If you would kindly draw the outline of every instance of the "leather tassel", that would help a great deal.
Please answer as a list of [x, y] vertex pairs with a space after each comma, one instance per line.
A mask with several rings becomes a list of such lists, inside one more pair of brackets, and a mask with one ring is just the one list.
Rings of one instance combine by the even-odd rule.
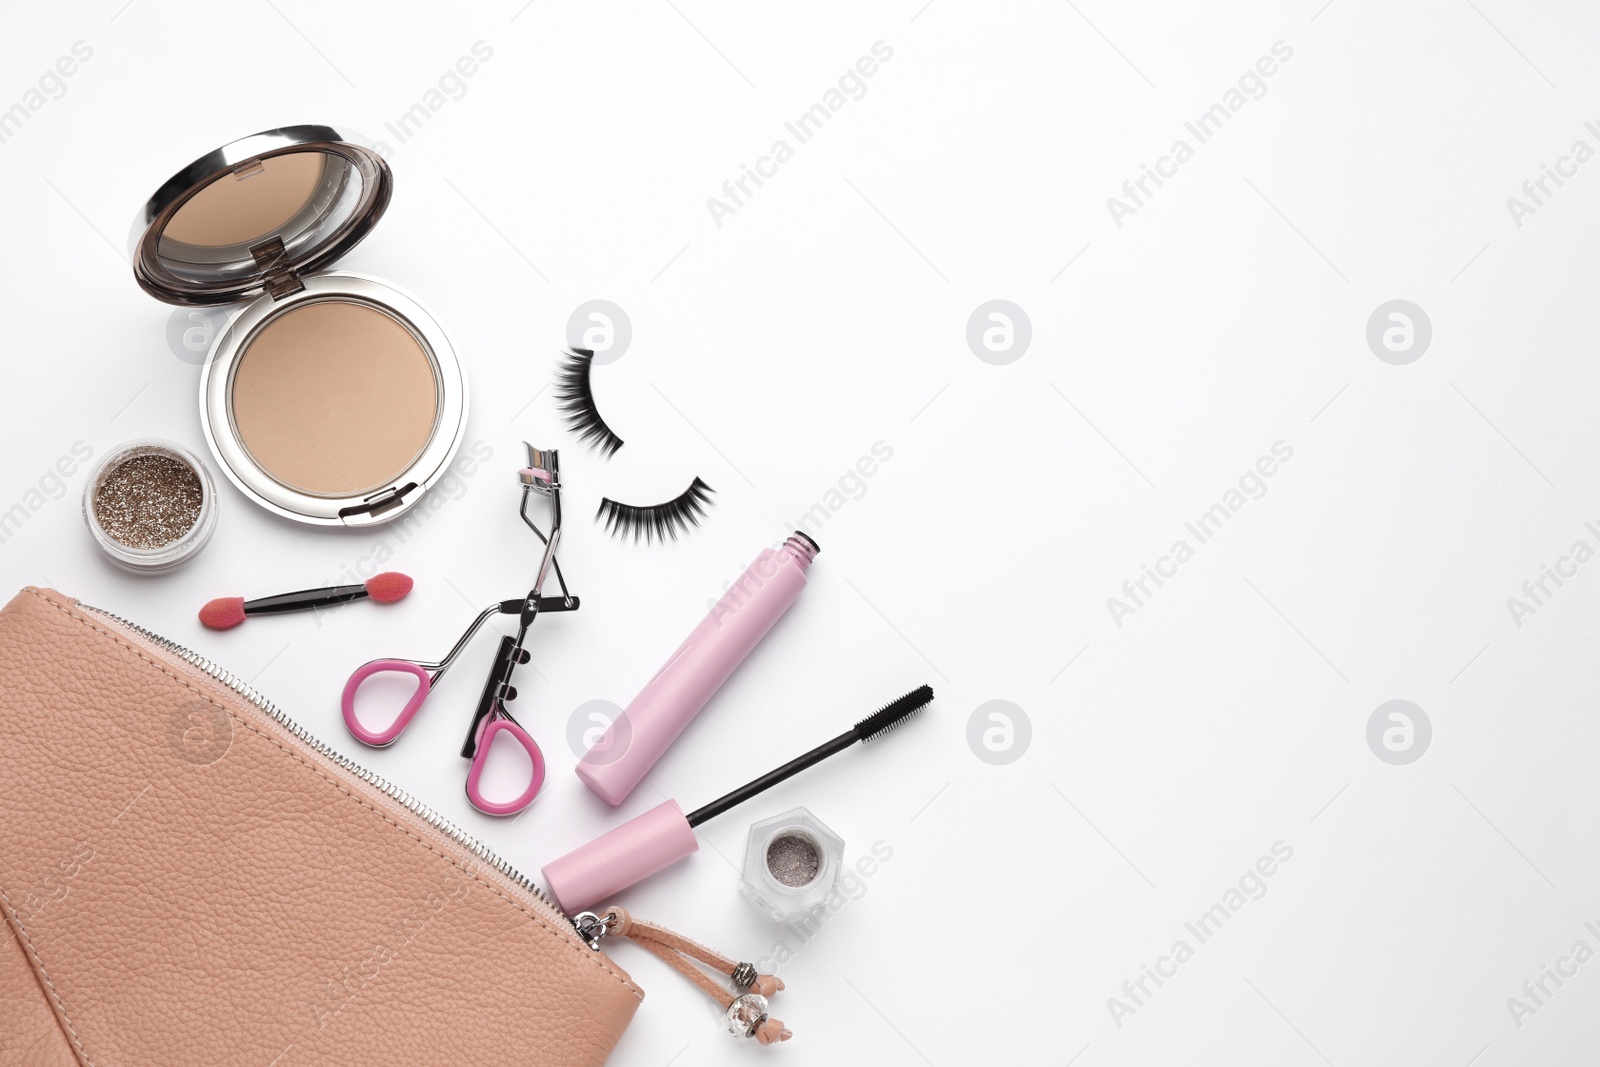
[[[734, 961], [700, 944], [657, 925], [633, 919], [625, 909], [613, 905], [596, 918], [595, 927], [603, 927], [605, 933], [623, 936], [656, 955], [696, 985], [725, 1008], [725, 1026], [732, 1035], [754, 1037], [762, 1046], [788, 1040], [793, 1034], [781, 1021], [768, 1015], [768, 998], [785, 987], [777, 976], [757, 973], [753, 965]], [[702, 964], [729, 980], [736, 992], [731, 992], [695, 963]]]

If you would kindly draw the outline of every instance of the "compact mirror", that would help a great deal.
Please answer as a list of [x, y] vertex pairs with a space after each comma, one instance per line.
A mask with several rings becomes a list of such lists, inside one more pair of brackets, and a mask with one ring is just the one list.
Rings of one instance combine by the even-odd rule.
[[282, 230], [292, 233], [304, 228], [299, 219], [314, 215], [313, 203], [326, 196], [322, 188], [328, 171], [347, 169], [328, 165], [337, 158], [320, 151], [297, 151], [259, 160], [212, 180], [179, 206], [161, 229], [158, 246], [162, 258], [181, 257], [194, 250], [246, 248]]
[[169, 180], [149, 203], [136, 224], [133, 247], [136, 276], [145, 289], [166, 302], [184, 304], [230, 303], [273, 289], [273, 279], [288, 271], [311, 272], [339, 257], [361, 240], [387, 207], [391, 182], [389, 168], [377, 154], [327, 127], [292, 127], [239, 140], [194, 162]]

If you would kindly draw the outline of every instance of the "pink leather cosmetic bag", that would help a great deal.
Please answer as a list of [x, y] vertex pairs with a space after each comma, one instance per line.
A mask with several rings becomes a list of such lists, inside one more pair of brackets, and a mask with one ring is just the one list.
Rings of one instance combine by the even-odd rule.
[[558, 909], [504, 862], [396, 789], [320, 745], [235, 678], [154, 635], [46, 590], [26, 589], [0, 611], [0, 909], [0, 1065], [65, 1065], [312, 1064], [602, 1064], [641, 1003], [642, 991], [603, 953], [590, 947]]

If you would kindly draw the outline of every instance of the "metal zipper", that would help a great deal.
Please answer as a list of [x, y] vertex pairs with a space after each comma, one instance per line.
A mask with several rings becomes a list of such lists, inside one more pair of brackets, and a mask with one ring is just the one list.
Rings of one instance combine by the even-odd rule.
[[553, 901], [544, 890], [487, 847], [402, 789], [331, 748], [296, 723], [246, 682], [203, 656], [111, 612], [78, 602], [79, 608], [109, 620], [143, 640], [180, 659], [225, 686], [270, 717], [313, 751], [381, 792], [436, 829], [450, 837], [480, 860], [507, 878], [562, 921], [570, 925], [586, 945], [598, 951], [597, 940]]

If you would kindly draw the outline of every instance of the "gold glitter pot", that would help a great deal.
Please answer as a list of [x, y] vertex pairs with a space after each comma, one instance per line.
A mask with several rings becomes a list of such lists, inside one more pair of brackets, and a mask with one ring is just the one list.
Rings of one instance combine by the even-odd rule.
[[175, 568], [197, 553], [210, 538], [218, 521], [214, 482], [207, 468], [193, 453], [170, 441], [147, 438], [130, 441], [109, 451], [90, 471], [86, 481], [83, 503], [84, 520], [97, 544], [114, 562], [134, 572], [155, 573]]
[[835, 892], [844, 867], [844, 841], [803, 806], [756, 823], [749, 830], [740, 886], [741, 891], [779, 922], [798, 922], [826, 905]]
[[466, 428], [468, 387], [460, 360], [438, 322], [416, 299], [379, 278], [327, 268], [357, 245], [383, 216], [392, 194], [392, 173], [381, 155], [351, 132], [306, 124], [266, 131], [225, 145], [178, 172], [156, 191], [136, 220], [131, 251], [137, 283], [157, 299], [181, 306], [237, 305], [213, 343], [200, 376], [200, 425], [223, 474], [254, 502], [284, 517], [321, 526], [362, 526], [391, 521], [417, 505], [429, 487], [448, 475]]

